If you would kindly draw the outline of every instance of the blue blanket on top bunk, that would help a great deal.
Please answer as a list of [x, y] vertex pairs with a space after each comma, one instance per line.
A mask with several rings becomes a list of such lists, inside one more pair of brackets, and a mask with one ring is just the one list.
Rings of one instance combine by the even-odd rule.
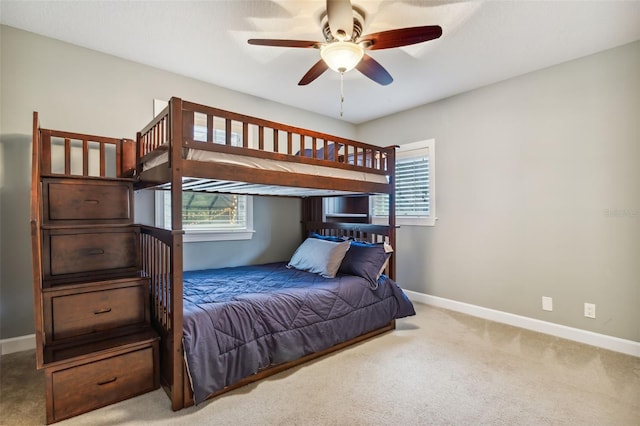
[[330, 347], [386, 325], [393, 319], [415, 314], [412, 304], [394, 281], [382, 274], [375, 291], [364, 278], [346, 275], [330, 279], [312, 273], [286, 268], [285, 263], [270, 264], [184, 272], [184, 347], [196, 405], [206, 399], [208, 395], [272, 365], [283, 363]]

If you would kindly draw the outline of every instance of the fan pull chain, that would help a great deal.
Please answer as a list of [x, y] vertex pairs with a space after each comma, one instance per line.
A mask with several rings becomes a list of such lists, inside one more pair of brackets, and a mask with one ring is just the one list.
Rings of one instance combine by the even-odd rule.
[[340, 116], [342, 119], [343, 115], [344, 93], [344, 86], [343, 82], [344, 72], [340, 72]]

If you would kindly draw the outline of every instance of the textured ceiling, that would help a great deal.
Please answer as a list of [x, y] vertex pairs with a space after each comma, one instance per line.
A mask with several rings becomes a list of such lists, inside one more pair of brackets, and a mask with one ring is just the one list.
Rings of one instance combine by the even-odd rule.
[[[23, 1], [1, 0], [0, 19], [3, 24], [40, 34], [263, 98], [338, 118], [340, 107], [340, 75], [329, 70], [308, 86], [298, 86], [297, 82], [319, 58], [318, 50], [251, 46], [245, 41], [250, 38], [279, 38], [323, 41], [319, 23], [325, 9], [325, 0], [205, 1]], [[363, 122], [519, 75], [640, 39], [640, 1], [458, 1], [454, 0], [432, 1], [406, 0], [392, 1], [352, 0], [353, 4], [364, 12], [364, 34], [404, 27], [438, 24], [444, 29], [440, 39], [408, 47], [368, 52], [395, 77], [390, 86], [380, 86], [354, 70], [344, 76], [344, 120], [355, 123]]]

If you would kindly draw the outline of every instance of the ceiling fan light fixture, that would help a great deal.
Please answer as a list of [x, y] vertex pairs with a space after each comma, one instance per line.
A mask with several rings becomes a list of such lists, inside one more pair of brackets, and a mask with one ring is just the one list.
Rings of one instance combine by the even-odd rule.
[[327, 65], [328, 67], [337, 72], [343, 73], [352, 70], [361, 61], [364, 55], [364, 50], [362, 46], [353, 42], [347, 41], [337, 41], [323, 46], [320, 51], [321, 57]]

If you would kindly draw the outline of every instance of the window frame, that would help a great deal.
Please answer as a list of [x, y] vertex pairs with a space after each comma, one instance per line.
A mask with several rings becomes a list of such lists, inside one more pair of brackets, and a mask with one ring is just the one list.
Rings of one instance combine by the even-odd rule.
[[[184, 234], [184, 242], [222, 241], [251, 240], [255, 231], [253, 224], [253, 197], [248, 195], [238, 194], [240, 196], [246, 196], [246, 216], [245, 227], [237, 229], [226, 229], [215, 227], [200, 227], [196, 229], [183, 228]], [[161, 228], [165, 228], [166, 215], [165, 208], [165, 197], [170, 196], [170, 191], [157, 190], [155, 194], [155, 226]]]
[[[437, 220], [436, 211], [435, 151], [435, 139], [429, 139], [405, 144], [399, 146], [396, 152], [396, 163], [399, 159], [422, 155], [428, 156], [429, 170], [429, 216], [410, 216], [398, 215], [396, 206], [396, 224], [403, 226], [435, 226]], [[372, 219], [373, 224], [388, 224], [389, 220], [388, 216], [376, 215], [373, 210]]]

